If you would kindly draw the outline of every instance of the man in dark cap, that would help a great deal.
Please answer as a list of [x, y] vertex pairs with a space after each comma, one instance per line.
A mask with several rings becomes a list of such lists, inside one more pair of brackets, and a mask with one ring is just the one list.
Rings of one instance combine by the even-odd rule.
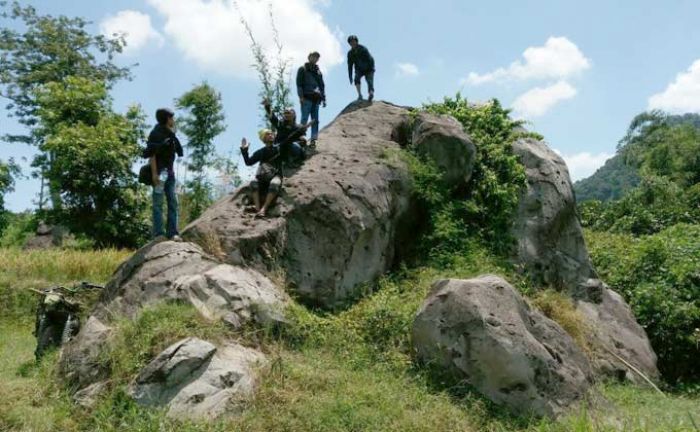
[[319, 108], [320, 104], [326, 105], [326, 101], [325, 86], [322, 74], [317, 64], [321, 55], [317, 52], [311, 52], [308, 57], [308, 62], [303, 66], [298, 69], [296, 80], [297, 90], [301, 105], [301, 123], [307, 123], [310, 115], [313, 122], [309, 145], [314, 148], [318, 137], [319, 121]]
[[[156, 111], [157, 123], [149, 135], [146, 149], [143, 156], [150, 158], [153, 190], [152, 196], [153, 206], [152, 212], [153, 222], [153, 237], [158, 238], [164, 235], [169, 239], [179, 241], [178, 222], [178, 202], [176, 192], [176, 182], [174, 168], [174, 163], [176, 156], [183, 157], [183, 150], [179, 140], [176, 136], [174, 130], [175, 125], [174, 112], [166, 108], [161, 108]], [[163, 220], [162, 209], [164, 196], [167, 201], [167, 221], [165, 233], [163, 227]]]
[[[368, 88], [368, 100], [372, 102], [374, 95], [374, 80], [375, 64], [374, 59], [366, 47], [360, 45], [357, 36], [351, 34], [347, 40], [351, 48], [347, 55], [348, 69], [349, 79], [351, 84], [355, 84], [358, 95], [358, 101], [363, 99], [361, 89], [361, 79], [364, 75]], [[355, 70], [355, 77], [353, 82], [353, 65]]]

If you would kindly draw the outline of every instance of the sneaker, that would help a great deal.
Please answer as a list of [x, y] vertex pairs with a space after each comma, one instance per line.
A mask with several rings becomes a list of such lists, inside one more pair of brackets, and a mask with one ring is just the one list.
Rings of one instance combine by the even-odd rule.
[[154, 243], [158, 243], [164, 241], [168, 240], [167, 239], [164, 235], [157, 235], [159, 236], [154, 237], [152, 241]]
[[370, 94], [369, 92], [368, 101], [371, 102], [372, 102], [374, 97], [374, 93], [372, 91]]
[[172, 241], [177, 242], [182, 242], [182, 238], [178, 235], [174, 235], [168, 240]]
[[309, 142], [309, 148], [313, 150], [317, 149], [316, 148], [317, 139], [311, 139]]
[[357, 99], [357, 101], [363, 101], [364, 99], [362, 95], [359, 95]]

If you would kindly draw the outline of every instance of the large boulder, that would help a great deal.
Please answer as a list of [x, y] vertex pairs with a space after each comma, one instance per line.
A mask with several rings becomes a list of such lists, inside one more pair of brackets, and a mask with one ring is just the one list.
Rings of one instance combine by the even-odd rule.
[[249, 321], [265, 324], [282, 319], [287, 297], [274, 283], [254, 269], [237, 267], [220, 263], [193, 243], [168, 241], [155, 243], [143, 248], [121, 265], [106, 287], [95, 315], [106, 321], [115, 315], [133, 318], [146, 306], [167, 300], [177, 300], [191, 303], [206, 317], [213, 319], [222, 319], [236, 328]]
[[66, 346], [62, 353], [60, 367], [62, 374], [75, 390], [83, 389], [109, 376], [109, 366], [101, 356], [112, 332], [113, 320], [119, 317], [136, 318], [145, 307], [169, 300], [185, 302], [194, 306], [204, 317], [214, 320], [220, 319], [237, 329], [249, 322], [261, 325], [275, 325], [284, 321], [284, 310], [288, 301], [288, 296], [266, 277], [253, 269], [221, 264], [193, 243], [167, 241], [148, 244], [121, 265], [105, 288], [102, 298], [78, 336]]
[[595, 351], [594, 368], [599, 375], [618, 377], [638, 381], [643, 379], [628, 366], [633, 366], [653, 380], [659, 376], [656, 366], [656, 358], [645, 332], [633, 317], [629, 307], [619, 295], [611, 291], [598, 277], [589, 257], [577, 212], [575, 198], [567, 167], [563, 159], [543, 142], [529, 137], [515, 141], [512, 149], [526, 168], [527, 187], [522, 194], [512, 233], [517, 241], [516, 260], [532, 279], [533, 283], [540, 288], [550, 287], [570, 294], [590, 327], [591, 346]]
[[[255, 221], [252, 214], [245, 212], [244, 188], [232, 196], [223, 198], [183, 231], [183, 236], [190, 241], [215, 245], [221, 256], [228, 264], [252, 266], [264, 273], [274, 272], [284, 274], [287, 283], [306, 302], [331, 308], [359, 295], [362, 284], [372, 281], [390, 269], [399, 257], [400, 245], [413, 236], [412, 221], [415, 215], [411, 200], [411, 180], [407, 167], [395, 154], [405, 142], [396, 131], [406, 130], [410, 118], [408, 109], [381, 102], [353, 104], [320, 133], [317, 153], [297, 170], [288, 172], [283, 191], [269, 218]], [[461, 182], [470, 177], [472, 160], [468, 158], [469, 142], [463, 131], [444, 118], [421, 116], [425, 131], [418, 134], [423, 149], [430, 154], [448, 155], [459, 149], [465, 149], [465, 156], [449, 161], [450, 175], [459, 177]], [[443, 145], [449, 146], [449, 151], [429, 150]]]
[[263, 354], [237, 344], [229, 344], [220, 349], [208, 342], [195, 338], [187, 338], [172, 345], [162, 352], [141, 371], [129, 388], [129, 393], [139, 405], [167, 408], [167, 415], [172, 418], [185, 419], [214, 419], [226, 414], [234, 413], [253, 395], [259, 379], [258, 374], [267, 363]]
[[417, 151], [434, 161], [443, 174], [443, 179], [449, 185], [459, 188], [465, 188], [471, 178], [472, 170], [475, 159], [476, 148], [471, 139], [464, 131], [462, 124], [453, 117], [444, 115], [438, 116], [422, 113], [417, 116], [413, 127], [411, 143]]
[[597, 303], [580, 300], [576, 303], [577, 309], [582, 315], [584, 321], [594, 330], [591, 339], [592, 348], [596, 351], [593, 360], [594, 368], [602, 375], [615, 378], [621, 381], [629, 381], [639, 384], [647, 385], [637, 371], [641, 372], [649, 379], [658, 380], [660, 376], [657, 367], [657, 357], [644, 330], [636, 321], [630, 307], [619, 294], [604, 286], [601, 301]]
[[457, 379], [464, 380], [489, 399], [505, 406], [515, 414], [556, 417], [585, 395], [592, 381], [590, 365], [585, 355], [572, 339], [560, 326], [529, 306], [507, 281], [495, 276], [483, 276], [468, 280], [442, 280], [435, 283], [430, 294], [418, 312], [413, 325], [413, 342], [418, 358], [424, 362], [443, 369]]
[[570, 292], [577, 298], [592, 299], [600, 299], [601, 291], [587, 284], [588, 279], [598, 277], [590, 261], [577, 213], [575, 199], [567, 167], [563, 159], [543, 142], [529, 138], [517, 140], [513, 145], [513, 150], [526, 169], [527, 187], [520, 199], [517, 215], [513, 229], [514, 236], [517, 240], [517, 256], [536, 284]]

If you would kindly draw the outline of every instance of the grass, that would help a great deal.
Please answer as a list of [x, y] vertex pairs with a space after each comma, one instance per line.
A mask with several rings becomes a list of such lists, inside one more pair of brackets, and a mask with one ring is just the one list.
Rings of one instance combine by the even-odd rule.
[[33, 319], [33, 315], [36, 305], [36, 295], [28, 289], [41, 289], [60, 284], [68, 286], [81, 281], [87, 281], [100, 284], [106, 282], [119, 264], [130, 255], [130, 251], [109, 249], [97, 251], [84, 251], [55, 249], [26, 251], [18, 248], [0, 248], [0, 308], [6, 317], [11, 317], [15, 319]]
[[[458, 258], [441, 270], [431, 268], [405, 269], [369, 288], [366, 298], [338, 313], [317, 312], [295, 304], [290, 311], [291, 325], [281, 332], [235, 334], [221, 324], [202, 319], [191, 307], [168, 303], [144, 311], [135, 321], [121, 321], [105, 360], [113, 366], [111, 390], [91, 410], [73, 406], [54, 378], [56, 355], [50, 356], [38, 366], [33, 361], [34, 340], [31, 319], [12, 319], [31, 305], [23, 303], [10, 317], [0, 318], [0, 431], [185, 431], [487, 431], [559, 432], [570, 431], [694, 431], [690, 416], [700, 423], [700, 399], [680, 395], [662, 396], [650, 390], [620, 385], [600, 385], [596, 391], [607, 402], [595, 404], [596, 409], [582, 409], [557, 422], [512, 418], [480, 397], [437, 379], [411, 361], [410, 331], [412, 320], [433, 281], [442, 277], [468, 277], [484, 273], [499, 273], [511, 278], [502, 263], [477, 248], [469, 257]], [[194, 335], [216, 342], [232, 338], [257, 346], [261, 341], [272, 366], [265, 372], [259, 391], [241, 417], [207, 424], [166, 420], [162, 411], [139, 408], [125, 394], [126, 385], [136, 372], [167, 345], [183, 337]], [[20, 259], [16, 251], [0, 251], [3, 263], [14, 263], [16, 268], [1, 267], [10, 287], [31, 287], [31, 281], [58, 283], [87, 279], [103, 282], [127, 253], [111, 251], [87, 253], [83, 256], [53, 252], [34, 253], [29, 264]], [[547, 298], [543, 304], [556, 309], [558, 298]], [[99, 262], [102, 270], [76, 262]]]

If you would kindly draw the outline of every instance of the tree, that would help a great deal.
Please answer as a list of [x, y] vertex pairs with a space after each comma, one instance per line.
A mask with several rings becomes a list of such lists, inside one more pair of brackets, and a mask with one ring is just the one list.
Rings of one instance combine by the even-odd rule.
[[74, 232], [83, 234], [96, 240], [97, 244], [131, 247], [137, 246], [148, 234], [146, 211], [148, 201], [132, 170], [132, 165], [140, 154], [139, 139], [143, 137], [143, 115], [138, 107], [132, 107], [125, 116], [113, 112], [105, 83], [82, 77], [68, 76], [61, 82], [51, 82], [39, 88], [34, 96], [38, 106], [36, 113], [38, 120], [36, 127], [45, 137], [39, 147], [46, 154], [52, 155], [52, 161], [47, 166], [46, 175], [53, 189], [59, 192], [63, 205], [52, 209], [48, 212], [52, 220], [66, 225]]
[[196, 219], [213, 201], [213, 186], [206, 169], [212, 167], [217, 159], [214, 143], [214, 139], [226, 129], [220, 93], [208, 84], [204, 82], [184, 94], [176, 100], [176, 106], [180, 109], [185, 110], [186, 114], [179, 120], [180, 128], [188, 140], [187, 146], [189, 153], [188, 170], [195, 176], [185, 182], [185, 187], [189, 209], [189, 221]]
[[[284, 57], [283, 48], [275, 21], [272, 2], [268, 3], [270, 29], [276, 53], [273, 62], [255, 37], [249, 24], [241, 12], [238, 4], [234, 0], [234, 5], [240, 14], [240, 21], [250, 41], [250, 45], [254, 60], [252, 67], [256, 70], [262, 88], [259, 93], [260, 97], [271, 102], [272, 112], [278, 115], [291, 105], [291, 90], [289, 85], [290, 75], [290, 60]], [[261, 111], [263, 123], [270, 127], [268, 118], [264, 110]]]
[[[4, 136], [7, 142], [22, 142], [38, 146], [45, 142], [47, 130], [38, 126], [40, 121], [39, 113], [40, 103], [37, 98], [41, 87], [49, 83], [61, 83], [68, 77], [87, 78], [103, 85], [107, 91], [116, 81], [130, 77], [128, 68], [118, 67], [112, 63], [113, 56], [122, 51], [125, 42], [123, 38], [108, 39], [103, 36], [90, 34], [85, 28], [89, 23], [81, 18], [61, 16], [39, 15], [33, 6], [22, 6], [17, 1], [9, 5], [5, 2], [0, 2], [0, 17], [21, 22], [23, 31], [6, 28], [0, 29], [0, 96], [9, 99], [7, 109], [19, 122], [27, 127], [28, 133], [24, 135]], [[42, 175], [48, 169], [54, 155], [43, 153], [32, 163]], [[49, 182], [54, 207], [60, 206], [59, 192], [54, 189], [55, 183]]]
[[5, 194], [14, 190], [14, 184], [15, 178], [19, 173], [19, 168], [11, 158], [7, 163], [0, 160], [0, 235], [8, 225], [8, 213], [4, 206], [5, 206], [4, 197]]

